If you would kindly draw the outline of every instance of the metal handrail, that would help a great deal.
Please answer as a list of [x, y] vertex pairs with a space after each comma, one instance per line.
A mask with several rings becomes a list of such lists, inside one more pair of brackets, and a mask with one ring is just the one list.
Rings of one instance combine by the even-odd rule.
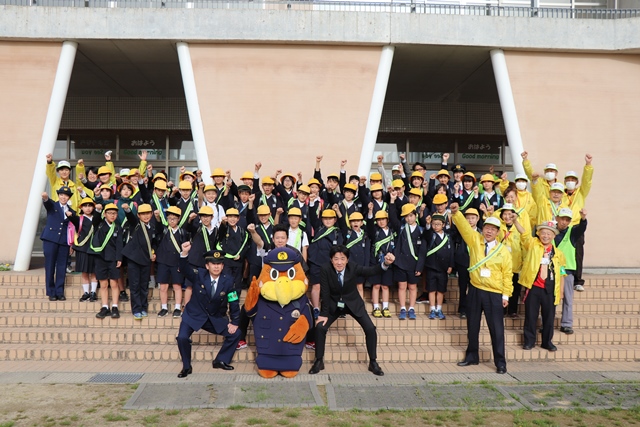
[[[425, 0], [421, 1], [401, 0], [388, 2], [336, 0], [300, 0], [267, 0], [263, 1], [243, 0], [0, 0], [0, 5], [55, 7], [129, 8], [176, 8], [250, 10], [276, 10], [280, 9], [310, 11], [370, 12], [430, 14], [515, 17], [561, 18], [574, 19], [616, 19], [640, 17], [640, 9], [609, 9], [599, 6], [601, 2], [595, 1], [573, 2], [565, 7], [535, 7], [525, 6], [530, 0], [467, 0], [463, 6], [459, 0]], [[548, 4], [558, 5], [557, 0]]]

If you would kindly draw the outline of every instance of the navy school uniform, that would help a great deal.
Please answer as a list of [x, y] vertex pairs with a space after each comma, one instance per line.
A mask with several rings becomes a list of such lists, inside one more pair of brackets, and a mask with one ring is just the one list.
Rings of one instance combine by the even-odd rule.
[[[189, 217], [191, 213], [197, 214], [199, 209], [197, 200], [191, 199], [186, 200], [181, 197], [176, 201], [176, 206], [181, 209], [181, 216], [179, 221], [178, 226], [188, 231]], [[192, 221], [198, 221], [197, 218]]]
[[444, 231], [442, 238], [430, 228], [425, 233], [425, 243], [427, 247], [426, 262], [425, 261], [426, 269], [427, 289], [430, 293], [435, 291], [445, 293], [448, 279], [448, 274], [447, 270], [454, 267], [454, 257], [455, 247], [453, 243], [453, 239]]
[[122, 261], [123, 235], [121, 227], [115, 223], [110, 224], [104, 219], [97, 227], [91, 240], [90, 253], [96, 255], [95, 262], [95, 271], [96, 277], [99, 281], [108, 280], [116, 280], [120, 278], [120, 271], [116, 266], [118, 261]]
[[132, 313], [134, 314], [148, 311], [148, 292], [150, 277], [151, 266], [152, 262], [151, 259], [158, 245], [156, 232], [155, 228], [151, 226], [151, 221], [147, 226], [139, 220], [132, 210], [126, 213], [130, 229], [130, 239], [125, 245], [122, 251], [123, 256], [128, 260], [128, 274]]
[[[70, 249], [67, 240], [67, 231], [69, 220], [62, 205], [58, 202], [54, 202], [49, 197], [43, 204], [47, 214], [45, 225], [41, 233], [40, 238], [43, 242], [43, 250], [45, 258], [46, 295], [50, 297], [59, 297], [64, 296], [64, 286], [66, 274], [66, 270]], [[67, 207], [68, 210], [75, 214], [71, 208]]]
[[[250, 248], [247, 254], [247, 258], [249, 265], [249, 280], [259, 276], [262, 269], [263, 263], [262, 257], [258, 253], [258, 248], [253, 239], [250, 239]], [[258, 222], [255, 226], [256, 233], [259, 235], [263, 242], [263, 250], [267, 253], [275, 247], [273, 240], [273, 226], [267, 222], [266, 226]]]
[[[396, 216], [390, 217], [389, 227], [387, 231], [376, 225], [373, 218], [367, 219], [366, 228], [370, 243], [371, 252], [369, 266], [377, 265], [381, 263], [387, 253], [395, 253], [396, 240], [397, 236], [394, 230], [398, 225], [398, 221]], [[377, 274], [370, 277], [369, 282], [373, 285], [381, 285], [389, 287], [393, 285], [393, 269], [389, 268], [386, 270], [382, 270]]]
[[[352, 229], [347, 227], [345, 215], [337, 220], [343, 237], [343, 244], [349, 249], [350, 253], [349, 261], [353, 262], [364, 267], [368, 267], [370, 264], [371, 250], [371, 242], [367, 235], [366, 231], [362, 228], [359, 234]], [[365, 279], [362, 275], [356, 278], [356, 284], [363, 284]]]
[[[375, 219], [375, 215], [377, 212], [382, 210], [388, 212], [391, 216], [390, 205], [390, 204], [384, 201], [384, 195], [383, 197], [383, 201], [379, 202], [372, 198], [370, 200], [373, 204], [373, 215]], [[396, 215], [395, 212], [394, 215]]]
[[182, 243], [188, 241], [188, 236], [184, 229], [179, 227], [175, 231], [165, 226], [160, 222], [156, 222], [156, 233], [159, 241], [156, 253], [156, 278], [158, 283], [163, 284], [182, 285], [184, 281], [184, 277], [178, 268]]
[[[157, 209], [160, 214], [160, 222], [166, 227], [168, 223], [166, 219], [166, 210], [171, 206], [167, 197], [158, 198], [155, 191], [151, 197], [150, 204], [154, 213]], [[152, 215], [151, 223], [155, 228], [157, 221], [155, 215]]]
[[[300, 228], [306, 233], [309, 240], [311, 239], [311, 232], [310, 234], [311, 227], [309, 221], [309, 213], [310, 209], [307, 203], [303, 203], [296, 199], [291, 203], [291, 208], [295, 207], [300, 209], [302, 216], [299, 224], [299, 228]], [[281, 223], [285, 223], [282, 220]]]
[[101, 222], [102, 218], [100, 212], [94, 210], [91, 216], [87, 216], [83, 215], [70, 217], [70, 220], [76, 228], [76, 235], [74, 241], [73, 248], [76, 254], [76, 260], [75, 271], [77, 272], [94, 274], [95, 268], [95, 259], [94, 255], [89, 254], [90, 250], [90, 242], [97, 225]]
[[[216, 245], [216, 249], [220, 250], [225, 252], [225, 270], [233, 279], [235, 288], [239, 293], [241, 290], [244, 261], [250, 248], [250, 243], [251, 239], [248, 232], [243, 228], [237, 225], [234, 229], [223, 223], [220, 227], [218, 233], [218, 239]], [[235, 257], [239, 257], [236, 261]]]
[[322, 225], [321, 219], [317, 217], [317, 210], [310, 207], [310, 219], [313, 229], [313, 237], [310, 241], [308, 252], [308, 261], [310, 270], [309, 275], [309, 280], [312, 285], [320, 283], [320, 271], [323, 265], [330, 262], [329, 254], [332, 246], [343, 244], [343, 237], [338, 227], [334, 226], [328, 229]]
[[486, 207], [493, 206], [495, 211], [501, 208], [504, 204], [504, 198], [494, 191], [493, 195], [489, 197], [486, 192], [479, 195], [478, 207], [481, 204], [485, 204]]
[[243, 203], [239, 200], [231, 204], [238, 210], [239, 214], [238, 226], [243, 227], [241, 228], [246, 229], [248, 224], [254, 223], [255, 217], [253, 214], [253, 210], [249, 209], [249, 202]]
[[183, 369], [191, 368], [191, 335], [196, 331], [203, 329], [208, 332], [223, 336], [224, 342], [214, 360], [230, 364], [241, 334], [239, 329], [233, 334], [229, 333], [228, 328], [229, 323], [238, 326], [240, 309], [238, 296], [234, 288], [233, 278], [224, 271], [218, 278], [215, 291], [212, 296], [212, 283], [211, 276], [208, 270], [201, 268], [194, 271], [189, 265], [187, 257], [179, 259], [180, 269], [185, 275], [192, 287], [192, 296], [183, 313], [177, 338], [177, 342], [183, 365]]
[[459, 205], [459, 210], [464, 213], [467, 209], [473, 208], [479, 211], [480, 199], [475, 197], [475, 192], [472, 190], [468, 192], [467, 190], [463, 190], [461, 193], [456, 195], [454, 199]]
[[[470, 283], [470, 276], [468, 270], [470, 266], [470, 258], [468, 246], [455, 226], [453, 225], [450, 231], [450, 235], [453, 240], [454, 246], [454, 266], [458, 275], [458, 283], [460, 294], [459, 298], [458, 313], [466, 313], [466, 301], [467, 293]], [[480, 229], [478, 228], [475, 230], [480, 234]]]
[[397, 236], [394, 254], [396, 258], [394, 264], [394, 281], [399, 282], [406, 282], [410, 284], [417, 284], [419, 279], [414, 273], [423, 271], [426, 252], [426, 246], [423, 240], [423, 230], [416, 222], [415, 227], [412, 232], [408, 223], [396, 229]]
[[256, 194], [256, 198], [254, 203], [258, 204], [255, 206], [265, 205], [269, 207], [271, 214], [270, 221], [273, 223], [275, 217], [278, 209], [283, 207], [282, 201], [278, 198], [276, 194], [272, 192], [269, 196], [261, 192]]

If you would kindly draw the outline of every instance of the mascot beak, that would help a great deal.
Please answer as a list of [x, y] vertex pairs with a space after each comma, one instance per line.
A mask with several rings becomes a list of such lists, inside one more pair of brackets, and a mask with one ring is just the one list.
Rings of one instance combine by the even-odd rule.
[[293, 295], [293, 289], [291, 281], [286, 275], [281, 275], [275, 282], [275, 291], [277, 300], [280, 305], [284, 306], [290, 303], [292, 299]]

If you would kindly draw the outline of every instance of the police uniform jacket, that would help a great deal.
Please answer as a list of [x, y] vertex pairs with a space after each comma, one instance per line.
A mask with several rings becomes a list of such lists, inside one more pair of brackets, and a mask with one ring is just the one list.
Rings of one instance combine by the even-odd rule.
[[106, 239], [111, 227], [115, 227], [115, 228], [108, 242], [102, 251], [98, 252], [90, 248], [89, 253], [99, 255], [105, 262], [122, 261], [123, 237], [122, 228], [114, 222], [110, 226], [107, 221], [102, 221], [97, 227], [91, 240], [93, 248], [98, 248], [102, 246]]
[[428, 252], [438, 247], [446, 237], [447, 242], [437, 251], [431, 255], [426, 257], [426, 268], [442, 272], [446, 272], [448, 268], [454, 268], [454, 248], [453, 239], [445, 231], [443, 239], [431, 229], [425, 231], [425, 244]]
[[[130, 225], [130, 239], [125, 245], [122, 252], [123, 256], [140, 265], [151, 265], [151, 253], [149, 253], [149, 246], [151, 247], [152, 252], [156, 250], [157, 246], [157, 241], [156, 230], [149, 221], [149, 226], [142, 223], [132, 211], [126, 212], [128, 222]], [[149, 245], [147, 243], [144, 232], [143, 227], [146, 227], [147, 233], [149, 240]]]
[[[43, 204], [47, 213], [46, 222], [41, 234], [40, 239], [44, 241], [48, 241], [62, 245], [67, 245], [67, 231], [69, 219], [65, 214], [63, 208], [59, 202], [55, 202], [50, 198], [43, 202]], [[74, 214], [76, 213], [69, 207], [67, 208]]]
[[185, 275], [192, 287], [192, 296], [183, 313], [181, 320], [197, 332], [209, 320], [213, 326], [216, 333], [221, 335], [227, 328], [229, 323], [239, 325], [240, 309], [238, 297], [234, 289], [233, 278], [223, 272], [218, 278], [215, 295], [211, 296], [212, 286], [210, 272], [203, 268], [195, 270], [189, 266], [188, 259], [180, 257], [179, 263], [181, 272]]
[[[77, 242], [81, 244], [88, 236], [94, 232], [96, 228], [102, 220], [101, 213], [94, 210], [91, 217], [73, 215], [70, 220], [76, 228]], [[85, 253], [89, 252], [90, 238], [81, 246], [74, 244], [72, 248], [76, 251]], [[82, 227], [80, 227], [80, 221], [82, 218]]]
[[374, 266], [364, 267], [352, 261], [349, 261], [343, 272], [343, 285], [340, 284], [336, 270], [330, 262], [323, 265], [320, 272], [321, 298], [321, 309], [320, 316], [328, 317], [336, 314], [338, 302], [343, 301], [346, 307], [356, 316], [362, 316], [367, 315], [364, 302], [357, 289], [358, 277], [368, 277], [382, 273], [383, 269], [381, 263]]

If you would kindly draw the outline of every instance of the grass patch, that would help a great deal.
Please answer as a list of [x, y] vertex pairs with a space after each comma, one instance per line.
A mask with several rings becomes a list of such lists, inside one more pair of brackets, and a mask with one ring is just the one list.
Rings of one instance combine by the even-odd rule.
[[268, 424], [268, 421], [264, 419], [260, 418], [252, 417], [253, 418], [249, 418], [244, 422], [248, 425], [257, 425]]
[[119, 414], [118, 414], [109, 413], [104, 415], [104, 419], [108, 422], [126, 421], [129, 420], [129, 417]]
[[247, 407], [243, 405], [232, 405], [227, 408], [230, 410], [234, 410], [234, 411], [247, 409]]

